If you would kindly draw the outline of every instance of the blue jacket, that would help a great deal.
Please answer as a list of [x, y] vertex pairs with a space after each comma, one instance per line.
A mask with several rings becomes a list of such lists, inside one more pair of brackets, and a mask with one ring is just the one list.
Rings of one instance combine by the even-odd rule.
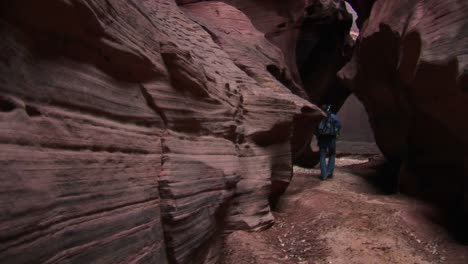
[[327, 118], [321, 121], [316, 132], [317, 136], [338, 136], [340, 133], [341, 128], [341, 124], [337, 116], [329, 111]]

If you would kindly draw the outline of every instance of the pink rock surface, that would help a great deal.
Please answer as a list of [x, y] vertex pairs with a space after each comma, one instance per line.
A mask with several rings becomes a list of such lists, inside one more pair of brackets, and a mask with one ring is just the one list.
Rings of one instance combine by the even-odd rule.
[[[347, 61], [351, 55], [348, 51], [353, 43], [349, 35], [349, 31], [352, 21], [351, 15], [346, 11], [344, 0], [306, 0], [287, 1], [277, 0], [226, 0], [220, 1], [235, 7], [244, 13], [240, 20], [237, 16], [238, 11], [223, 11], [216, 7], [222, 4], [216, 1], [194, 1], [189, 4], [185, 1], [177, 1], [180, 5], [197, 13], [198, 17], [203, 16], [202, 23], [206, 28], [212, 28], [213, 35], [228, 38], [222, 45], [230, 50], [235, 50], [252, 55], [242, 57], [234, 56], [236, 63], [243, 65], [251, 65], [244, 69], [248, 71], [252, 64], [245, 60], [260, 60], [267, 65], [267, 70], [295, 94], [316, 104], [327, 103], [333, 104], [335, 111], [339, 109], [344, 102], [349, 93], [337, 80], [336, 73]], [[310, 148], [312, 124], [299, 116], [295, 121], [301, 129], [295, 129], [293, 137], [293, 159], [295, 163], [303, 166], [312, 167], [318, 163], [318, 156], [313, 154]], [[284, 59], [278, 60], [277, 56], [270, 56], [276, 52], [271, 52], [272, 48], [270, 44], [266, 45], [264, 39], [260, 36], [258, 31], [264, 34], [265, 38], [281, 50], [284, 55]], [[238, 47], [236, 38], [241, 39], [247, 46]], [[259, 71], [255, 71], [259, 78], [266, 79], [259, 75]], [[249, 43], [249, 39], [257, 39], [257, 41]], [[265, 58], [261, 53], [269, 55]], [[269, 75], [261, 71], [263, 75]]]
[[304, 14], [304, 10], [308, 3], [313, 1], [299, 0], [290, 1], [272, 0], [225, 0], [224, 2], [236, 7], [248, 16], [257, 29], [265, 34], [265, 37], [282, 50], [285, 55], [285, 59], [287, 64], [291, 70], [294, 78], [296, 82], [300, 83], [299, 71], [296, 62], [296, 49], [297, 39], [299, 35], [301, 22]]
[[[208, 33], [220, 28], [202, 27], [201, 16], [192, 19], [171, 0], [133, 1], [75, 1], [53, 0], [43, 1], [22, 0], [0, 4], [0, 29], [2, 38], [0, 48], [0, 168], [0, 263], [216, 263], [222, 233], [234, 229], [254, 230], [264, 228], [273, 222], [269, 201], [283, 190], [292, 174], [291, 137], [295, 118], [301, 118], [313, 126], [322, 116], [316, 107], [291, 93], [290, 89], [277, 80], [265, 66], [273, 65], [287, 76], [288, 70], [279, 50], [267, 42], [246, 20], [229, 30], [247, 30], [231, 37], [218, 32], [222, 43]], [[220, 11], [245, 19], [238, 10], [225, 6]], [[251, 44], [258, 44], [265, 54], [249, 50]]]
[[[310, 108], [306, 101], [289, 93], [301, 94], [302, 88], [291, 78], [291, 73], [286, 64], [281, 50], [265, 39], [264, 34], [257, 30], [246, 15], [234, 7], [220, 2], [200, 2], [184, 6], [182, 8], [188, 15], [207, 30], [213, 39], [232, 59], [234, 63], [261, 86], [274, 91], [275, 97], [279, 99], [284, 98], [295, 102], [298, 107], [297, 111], [304, 114], [295, 116], [294, 131], [304, 131], [303, 135], [295, 132], [292, 139], [292, 152], [295, 153], [310, 141], [315, 121], [321, 118], [320, 111], [316, 108]], [[290, 157], [284, 155], [285, 150], [283, 146], [277, 159], [278, 164], [272, 171], [274, 192], [270, 195], [272, 200], [278, 198], [280, 194], [284, 192], [289, 183], [291, 176], [288, 164]], [[283, 137], [290, 132], [287, 124], [276, 124], [276, 120], [271, 120], [274, 132], [274, 137]], [[254, 140], [258, 141], [262, 144], [274, 139], [262, 132], [262, 134], [255, 136]], [[261, 91], [258, 87], [256, 91]]]
[[[330, 88], [334, 89], [335, 74], [347, 62], [349, 55], [343, 56], [345, 46], [350, 46], [349, 31], [353, 19], [346, 9], [344, 0], [296, 0], [292, 1], [272, 0], [224, 0], [223, 2], [233, 6], [240, 10], [249, 18], [256, 29], [264, 34], [266, 39], [283, 51], [286, 64], [291, 71], [291, 76], [296, 83], [303, 87], [292, 91], [298, 95], [315, 103], [321, 102]], [[207, 6], [219, 2], [195, 1], [190, 2], [198, 2], [200, 6]], [[237, 23], [229, 23], [233, 21], [227, 19], [225, 24], [234, 24], [238, 27]], [[179, 0], [180, 5], [185, 6], [187, 1]], [[206, 19], [216, 21], [216, 15]]]

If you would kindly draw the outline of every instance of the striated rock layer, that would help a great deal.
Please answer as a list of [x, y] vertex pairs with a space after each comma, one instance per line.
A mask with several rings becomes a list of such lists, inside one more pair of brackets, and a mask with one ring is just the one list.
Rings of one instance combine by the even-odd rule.
[[[269, 73], [291, 90], [295, 94], [316, 104], [329, 103], [334, 105], [334, 111], [338, 111], [350, 93], [337, 81], [336, 74], [351, 57], [351, 49], [354, 43], [348, 34], [352, 24], [352, 17], [346, 9], [344, 0], [297, 0], [293, 1], [273, 0], [224, 0], [220, 2], [227, 3], [239, 9], [251, 20], [256, 29], [263, 33], [268, 40], [282, 51], [285, 59], [275, 66], [270, 64], [266, 65]], [[197, 14], [210, 14], [203, 17], [205, 27], [216, 27], [221, 30], [213, 30], [214, 35], [229, 35], [232, 40], [232, 34], [237, 36], [244, 35], [240, 39], [251, 38], [237, 17], [227, 13], [210, 11], [215, 9], [222, 3], [215, 1], [177, 0], [179, 4], [189, 10], [197, 9]], [[310, 147], [312, 124], [300, 117], [296, 117], [296, 127], [303, 128], [294, 130], [293, 141], [293, 161], [302, 166], [311, 167], [317, 164], [318, 156], [313, 154]], [[256, 60], [272, 47], [257, 43], [251, 43], [251, 49], [246, 53]], [[260, 59], [265, 65], [272, 58]], [[245, 64], [245, 59], [238, 59], [237, 63]], [[236, 41], [231, 41], [231, 46], [236, 46]]]
[[[229, 54], [236, 66], [240, 68], [260, 85], [289, 96], [293, 101], [295, 96], [288, 91], [292, 91], [296, 94], [301, 94], [302, 88], [291, 78], [291, 73], [282, 55], [281, 50], [266, 40], [263, 33], [259, 32], [250, 21], [248, 17], [239, 10], [229, 5], [219, 2], [200, 2], [193, 4], [185, 5], [181, 8], [195, 21], [196, 21], [209, 32], [215, 42], [223, 48], [223, 50]], [[294, 133], [292, 139], [292, 152], [295, 153], [306, 144], [309, 142], [315, 123], [310, 121], [310, 115], [319, 120], [320, 116], [306, 110], [303, 115], [296, 115], [294, 121]], [[290, 172], [287, 166], [280, 166], [274, 169], [273, 187], [273, 192], [270, 196], [270, 201], [274, 202], [286, 188], [289, 182]], [[280, 136], [288, 132], [288, 126], [277, 126], [274, 132]], [[236, 24], [231, 22], [236, 20]], [[264, 141], [265, 137], [260, 140]]]
[[[374, 3], [369, 19], [363, 24], [358, 47], [351, 62], [339, 74], [364, 104], [368, 112], [377, 142], [384, 154], [395, 164], [401, 166], [400, 175], [400, 185], [402, 189], [419, 192], [430, 198], [453, 206], [456, 212], [461, 212], [460, 208], [465, 207], [465, 218], [468, 212], [468, 173], [467, 169], [468, 153], [468, 123], [466, 119], [468, 112], [468, 19], [468, 2], [464, 1], [419, 0], [403, 1], [385, 1], [381, 0]], [[373, 1], [351, 1], [364, 6], [370, 6]]]
[[[20, 0], [1, 3], [0, 35], [0, 143], [0, 263], [215, 263], [222, 233], [236, 229], [254, 230], [264, 228], [273, 222], [269, 201], [274, 199], [283, 191], [291, 177], [291, 135], [297, 118], [313, 126], [323, 114], [313, 105], [290, 92], [298, 87], [288, 76], [289, 71], [279, 50], [267, 42], [239, 11], [227, 5], [213, 3], [213, 9], [203, 6], [190, 6], [181, 10], [170, 0], [101, 1], [97, 0], [49, 0], [45, 1]], [[224, 29], [205, 20], [214, 9], [226, 15], [217, 19]], [[240, 22], [228, 28], [227, 17], [237, 18]], [[272, 72], [279, 70], [288, 82], [281, 82]]]
[[[215, 6], [224, 2], [237, 8], [244, 13], [252, 22], [256, 29], [263, 33], [266, 39], [279, 48], [285, 55], [285, 63], [289, 68], [269, 69], [272, 74], [288, 83], [292, 82], [299, 84], [299, 89], [293, 85], [286, 85], [296, 94], [315, 103], [326, 101], [332, 101], [336, 94], [340, 93], [341, 98], [339, 105], [343, 103], [349, 92], [343, 91], [342, 87], [337, 88], [335, 74], [350, 58], [351, 49], [354, 43], [349, 34], [352, 23], [352, 15], [347, 11], [344, 0], [296, 0], [292, 1], [270, 0], [227, 0], [219, 1], [177, 0], [178, 4], [189, 9], [195, 6]], [[239, 27], [237, 16], [233, 21], [232, 14], [225, 18], [220, 18], [225, 14], [210, 12], [211, 16], [204, 19], [212, 22], [208, 24], [220, 27], [217, 23], [218, 19], [223, 19], [226, 27]]]

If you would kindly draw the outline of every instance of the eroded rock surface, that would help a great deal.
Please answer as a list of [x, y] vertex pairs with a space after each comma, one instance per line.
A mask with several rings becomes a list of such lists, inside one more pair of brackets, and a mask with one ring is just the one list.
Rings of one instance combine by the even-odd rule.
[[[251, 21], [255, 28], [264, 34], [267, 39], [284, 53], [285, 63], [292, 72], [284, 74], [287, 80], [291, 76], [295, 83], [302, 85], [302, 89], [292, 88], [294, 93], [315, 103], [333, 100], [334, 94], [343, 93], [339, 105], [343, 103], [349, 93], [342, 91], [342, 87], [337, 88], [335, 74], [350, 59], [353, 43], [349, 33], [352, 23], [352, 17], [346, 8], [344, 0], [297, 0], [293, 1], [269, 0], [236, 0], [210, 1], [191, 1], [177, 0], [182, 7], [199, 6], [211, 6], [218, 5], [223, 2], [235, 7], [244, 13]], [[204, 21], [212, 21], [211, 25], [221, 27], [216, 22], [224, 13], [212, 13]], [[240, 21], [226, 18], [223, 24], [228, 27], [241, 27], [231, 21]], [[274, 69], [269, 72], [284, 72], [284, 69]]]
[[[269, 42], [262, 33], [257, 30], [246, 15], [236, 8], [221, 2], [200, 2], [194, 4], [184, 5], [182, 9], [210, 33], [213, 39], [232, 58], [233, 62], [249, 76], [264, 87], [268, 87], [274, 91], [277, 98], [285, 96], [289, 100], [301, 100], [290, 93], [299, 94], [304, 90], [292, 79], [291, 74], [280, 49]], [[294, 119], [294, 133], [292, 139], [292, 152], [296, 153], [309, 142], [315, 123], [310, 121], [311, 117], [316, 120], [320, 119], [320, 114], [309, 109], [297, 109], [303, 113]], [[278, 166], [273, 171], [274, 176], [273, 185], [274, 192], [271, 196], [272, 202], [286, 189], [290, 179], [290, 172], [287, 166]], [[289, 126], [280, 125], [275, 126], [274, 137], [282, 137], [289, 132]], [[260, 141], [268, 141], [269, 136], [262, 133], [255, 138]], [[297, 105], [301, 105], [300, 101]]]
[[[349, 94], [348, 90], [343, 87], [336, 77], [336, 72], [343, 67], [350, 58], [353, 42], [349, 34], [352, 22], [352, 17], [346, 9], [344, 0], [315, 0], [309, 1], [303, 0], [287, 1], [277, 0], [273, 1], [261, 0], [226, 0], [220, 1], [232, 5], [244, 13], [248, 17], [255, 28], [264, 34], [265, 38], [281, 50], [284, 55], [284, 62], [267, 65], [267, 70], [295, 94], [316, 104], [329, 103], [334, 105], [334, 111], [338, 111]], [[295, 163], [303, 166], [312, 167], [318, 163], [318, 156], [314, 154], [310, 148], [312, 138], [310, 122], [296, 116], [296, 123], [303, 128], [294, 130], [293, 141], [293, 159]], [[221, 30], [213, 30], [215, 35], [232, 35], [241, 35], [245, 33], [245, 29], [241, 29], [245, 23], [225, 12], [207, 12], [198, 7], [198, 13], [211, 14], [204, 18], [204, 25], [208, 27], [229, 28], [233, 27], [237, 30], [226, 30], [224, 34]], [[193, 4], [180, 0], [177, 2], [186, 9], [193, 9], [197, 6], [206, 8], [221, 5], [216, 1], [188, 1]], [[257, 42], [250, 45], [251, 49], [247, 53], [257, 60], [261, 53], [270, 54], [270, 46], [261, 45]], [[248, 33], [242, 38], [251, 38]], [[255, 52], [260, 53], [256, 57]], [[236, 42], [232, 42], [236, 47]]]
[[[369, 19], [363, 25], [358, 46], [352, 61], [341, 72], [342, 77], [364, 104], [369, 114], [377, 142], [385, 155], [396, 164], [401, 166], [400, 180], [402, 189], [419, 192], [433, 199], [451, 205], [459, 215], [463, 204], [467, 213], [468, 175], [466, 171], [466, 162], [468, 154], [468, 122], [466, 122], [468, 97], [468, 29], [468, 3], [464, 1], [442, 1], [438, 0], [418, 1], [385, 1], [381, 0], [374, 3]], [[359, 2], [364, 6], [373, 1], [350, 1]]]
[[[204, 14], [189, 8], [192, 19], [171, 0], [103, 1], [20, 0], [1, 3], [0, 82], [0, 168], [0, 263], [216, 263], [222, 233], [234, 229], [254, 230], [264, 228], [273, 222], [269, 201], [283, 190], [292, 175], [291, 136], [295, 118], [300, 118], [312, 125], [323, 116], [316, 107], [290, 92], [291, 87], [275, 78], [267, 67], [288, 71], [280, 52], [246, 23], [252, 37], [242, 39], [240, 35], [217, 34], [218, 39], [209, 33], [220, 29], [203, 23]], [[252, 58], [251, 44], [258, 44], [265, 51]], [[242, 13], [225, 5], [219, 10], [242, 17]]]

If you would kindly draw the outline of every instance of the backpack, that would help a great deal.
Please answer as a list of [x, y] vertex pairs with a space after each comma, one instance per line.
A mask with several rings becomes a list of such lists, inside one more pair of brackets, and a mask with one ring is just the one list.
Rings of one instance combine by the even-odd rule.
[[326, 119], [321, 121], [318, 128], [318, 135], [324, 135], [335, 136], [339, 134], [340, 130], [340, 124], [338, 120], [334, 114], [329, 113], [327, 118]]

